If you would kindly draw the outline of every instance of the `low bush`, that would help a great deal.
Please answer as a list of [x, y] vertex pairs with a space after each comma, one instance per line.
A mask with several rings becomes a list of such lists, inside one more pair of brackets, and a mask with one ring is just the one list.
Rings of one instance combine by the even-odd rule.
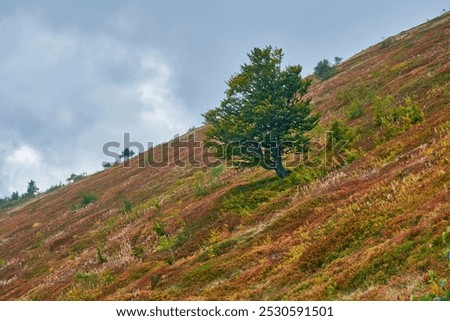
[[95, 192], [89, 191], [88, 192], [84, 192], [80, 193], [81, 200], [80, 201], [78, 204], [72, 204], [71, 209], [71, 210], [75, 211], [79, 209], [81, 209], [87, 206], [92, 203], [96, 202], [99, 198]]
[[314, 75], [322, 81], [330, 78], [336, 74], [337, 73], [335, 65], [331, 65], [331, 64], [327, 59], [323, 59], [323, 60], [318, 62], [316, 66], [314, 68]]
[[133, 210], [133, 206], [131, 201], [127, 199], [126, 198], [123, 202], [121, 210], [121, 213], [126, 214], [131, 213]]
[[85, 192], [81, 194], [82, 198], [79, 205], [80, 205], [81, 208], [85, 207], [90, 204], [96, 202], [99, 198], [95, 192], [89, 191], [91, 192]]
[[195, 174], [195, 180], [196, 182], [194, 188], [194, 194], [198, 197], [203, 197], [209, 194], [223, 186], [224, 184], [220, 178], [220, 176], [226, 167], [222, 166], [213, 167], [205, 173], [200, 171]]
[[401, 104], [395, 104], [393, 96], [389, 95], [385, 97], [377, 97], [375, 101], [374, 122], [378, 126], [383, 130], [383, 134], [379, 139], [381, 142], [394, 137], [406, 131], [413, 125], [423, 120], [424, 114], [419, 105], [410, 98], [406, 97]]

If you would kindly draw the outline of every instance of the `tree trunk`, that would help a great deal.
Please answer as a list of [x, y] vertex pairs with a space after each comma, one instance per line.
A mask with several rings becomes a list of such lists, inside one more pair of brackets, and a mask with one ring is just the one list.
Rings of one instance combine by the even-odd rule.
[[277, 175], [281, 178], [285, 178], [288, 174], [289, 173], [283, 166], [281, 159], [278, 162], [278, 159], [275, 163], [275, 171]]
[[274, 162], [274, 168], [277, 175], [281, 178], [285, 178], [289, 173], [284, 167], [282, 161], [281, 152], [279, 146], [275, 147], [277, 148], [272, 149], [272, 155]]

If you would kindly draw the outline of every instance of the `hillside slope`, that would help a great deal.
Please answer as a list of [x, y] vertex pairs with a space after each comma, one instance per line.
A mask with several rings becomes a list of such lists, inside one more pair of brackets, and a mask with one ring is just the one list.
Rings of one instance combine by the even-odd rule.
[[[0, 212], [0, 299], [5, 300], [176, 300], [266, 300], [273, 299], [305, 300], [344, 299], [407, 300], [427, 295], [442, 295], [443, 291], [434, 280], [449, 279], [449, 260], [446, 256], [450, 243], [442, 234], [450, 225], [450, 44], [450, 15], [446, 14], [367, 49], [339, 65], [337, 75], [323, 82], [314, 81], [309, 94], [317, 111], [322, 114], [320, 126], [313, 134], [313, 139], [320, 140], [333, 120], [339, 119], [356, 133], [347, 163], [296, 169], [290, 179], [280, 180], [272, 173], [260, 169], [206, 168], [202, 166], [179, 166], [174, 163], [174, 155], [183, 160], [201, 159], [204, 155], [201, 148], [192, 156], [183, 148], [177, 156], [167, 143], [155, 148], [153, 160], [159, 161], [166, 149], [169, 154], [169, 165], [162, 167], [138, 167], [138, 157], [131, 160], [130, 169], [119, 166], [110, 168], [53, 192], [40, 195], [28, 203]], [[377, 125], [376, 118], [382, 108], [403, 106], [418, 105], [423, 113], [423, 120], [415, 122], [405, 118]], [[77, 206], [86, 192], [95, 193], [100, 199], [84, 207]], [[192, 134], [201, 142], [203, 136], [203, 128]]]

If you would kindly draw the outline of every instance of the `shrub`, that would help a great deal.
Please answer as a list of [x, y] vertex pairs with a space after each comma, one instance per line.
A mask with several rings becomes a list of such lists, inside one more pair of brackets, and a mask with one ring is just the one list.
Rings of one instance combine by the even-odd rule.
[[321, 178], [325, 176], [326, 172], [324, 168], [322, 167], [316, 167], [300, 166], [293, 170], [289, 178], [290, 183], [293, 185], [300, 185], [307, 184], [311, 182]]
[[83, 172], [83, 173], [77, 175], [77, 174], [72, 173], [66, 180], [69, 184], [72, 183], [76, 182], [81, 180], [87, 176], [87, 173]]
[[429, 277], [429, 281], [428, 281], [430, 292], [426, 294], [419, 298], [420, 301], [450, 301], [450, 287], [447, 286], [447, 280], [445, 279], [441, 279], [437, 280], [434, 272], [432, 271], [428, 271]]
[[127, 214], [132, 212], [133, 208], [132, 202], [130, 200], [126, 199], [123, 202], [121, 211], [123, 214]]
[[166, 235], [161, 237], [160, 236], [157, 249], [159, 250], [166, 251], [169, 255], [170, 256], [166, 258], [166, 262], [170, 265], [173, 265], [175, 262], [175, 257], [173, 249], [177, 243], [177, 238], [175, 237], [169, 237]]
[[103, 264], [107, 262], [107, 260], [105, 256], [103, 254], [100, 248], [98, 247], [96, 248], [97, 254], [97, 259], [99, 264]]
[[132, 248], [132, 252], [133, 256], [134, 256], [138, 259], [142, 259], [145, 254], [145, 247], [142, 245], [138, 245]]
[[165, 229], [164, 224], [164, 223], [160, 221], [155, 221], [152, 227], [152, 228], [155, 233], [160, 237], [167, 236], [168, 234]]
[[359, 153], [358, 151], [352, 148], [352, 147], [357, 135], [355, 129], [348, 126], [338, 120], [334, 120], [331, 124], [329, 128], [329, 134], [327, 138], [327, 165], [336, 166], [340, 166], [345, 165], [352, 162], [358, 157]]
[[351, 142], [353, 141], [356, 135], [353, 129], [338, 120], [335, 120], [330, 124], [329, 133], [330, 136], [328, 141], [331, 143], [333, 141], [338, 142], [342, 141]]
[[209, 194], [218, 189], [224, 185], [220, 177], [224, 170], [224, 165], [211, 168], [208, 172], [204, 173], [205, 172], [199, 172], [195, 173], [195, 178], [196, 182], [194, 192], [197, 197], [203, 197]]
[[207, 195], [208, 195], [208, 191], [207, 190], [205, 187], [200, 185], [196, 185], [195, 188], [194, 193], [195, 191], [195, 196], [198, 197], [203, 197]]
[[393, 96], [390, 95], [382, 98], [380, 97], [376, 97], [375, 103], [374, 120], [376, 125], [384, 129], [384, 138], [389, 139], [398, 135], [409, 129], [413, 125], [423, 120], [424, 114], [419, 105], [408, 97], [403, 100], [403, 104], [395, 105]]
[[60, 189], [65, 186], [61, 183], [58, 185], [54, 185], [48, 188], [45, 193], [48, 193], [59, 190]]
[[81, 200], [79, 204], [78, 208], [83, 208], [92, 203], [96, 202], [98, 199], [98, 197], [96, 193], [91, 191], [87, 192], [83, 192], [81, 195]]
[[392, 41], [390, 38], [385, 39], [384, 37], [381, 43], [381, 48], [384, 49], [389, 47], [390, 45], [391, 47]]
[[314, 68], [314, 75], [315, 75], [322, 81], [327, 79], [330, 78], [336, 74], [336, 70], [335, 66], [330, 64], [330, 63], [327, 59], [323, 59], [323, 60], [318, 62], [316, 66]]
[[363, 113], [362, 110], [362, 103], [360, 99], [358, 98], [354, 98], [356, 99], [352, 100], [347, 109], [346, 115], [348, 119], [352, 120], [361, 117]]
[[395, 105], [393, 96], [390, 95], [383, 98], [377, 97], [375, 104], [375, 121], [376, 125], [381, 126], [385, 125], [406, 123], [410, 124], [414, 124], [423, 120], [423, 113], [418, 104], [413, 102], [409, 97], [405, 97], [403, 105]]
[[242, 216], [246, 215], [250, 213], [262, 204], [270, 200], [274, 192], [261, 190], [262, 191], [251, 191], [239, 193], [232, 193], [225, 198], [222, 203], [222, 207], [224, 210], [233, 212]]
[[341, 92], [336, 95], [338, 100], [346, 106], [345, 110], [345, 114], [348, 119], [355, 119], [361, 117], [363, 113], [363, 106], [366, 104], [373, 103], [376, 96], [376, 92], [374, 88], [373, 88], [362, 79], [357, 85], [352, 85], [342, 92]]

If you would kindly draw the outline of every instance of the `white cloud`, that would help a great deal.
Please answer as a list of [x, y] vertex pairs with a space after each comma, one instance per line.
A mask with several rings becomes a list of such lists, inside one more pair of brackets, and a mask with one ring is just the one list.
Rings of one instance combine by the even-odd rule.
[[41, 160], [41, 158], [37, 151], [36, 151], [32, 148], [28, 146], [21, 146], [19, 149], [15, 150], [12, 154], [7, 156], [5, 161], [14, 165], [25, 166], [35, 166], [40, 164]]
[[143, 120], [152, 126], [156, 126], [160, 129], [167, 128], [176, 133], [186, 129], [185, 115], [182, 114], [183, 109], [180, 102], [174, 94], [171, 84], [172, 77], [170, 68], [163, 62], [157, 60], [153, 57], [146, 57], [141, 63], [144, 70], [156, 70], [155, 78], [147, 79], [140, 83], [138, 87], [138, 94], [143, 105], [141, 116]]

